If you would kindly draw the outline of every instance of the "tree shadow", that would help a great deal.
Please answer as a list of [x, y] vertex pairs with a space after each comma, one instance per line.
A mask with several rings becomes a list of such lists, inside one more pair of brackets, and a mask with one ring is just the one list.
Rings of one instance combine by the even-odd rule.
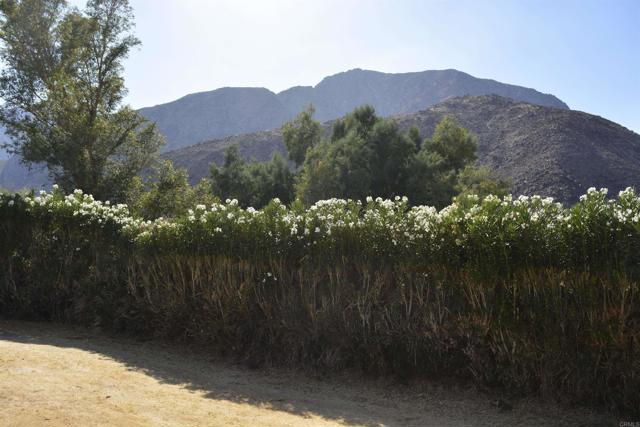
[[469, 391], [432, 389], [426, 393], [411, 393], [396, 386], [382, 385], [356, 379], [353, 383], [335, 380], [325, 381], [313, 378], [309, 375], [276, 369], [250, 370], [206, 353], [202, 348], [185, 347], [153, 341], [142, 341], [119, 337], [112, 338], [81, 328], [44, 323], [1, 321], [0, 326], [0, 340], [29, 344], [78, 349], [108, 357], [125, 365], [127, 369], [145, 373], [162, 383], [179, 385], [189, 390], [200, 392], [207, 398], [251, 405], [304, 417], [318, 416], [328, 420], [339, 421], [345, 425], [373, 427], [386, 426], [416, 426], [550, 425], [601, 425], [599, 416], [562, 411], [549, 412], [548, 408], [529, 407], [518, 411], [502, 411], [491, 404], [488, 396], [479, 396]]

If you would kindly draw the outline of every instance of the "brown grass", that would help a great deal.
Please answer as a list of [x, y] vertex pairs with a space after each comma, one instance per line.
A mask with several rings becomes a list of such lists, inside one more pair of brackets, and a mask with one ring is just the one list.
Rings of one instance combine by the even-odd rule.
[[426, 384], [409, 388], [351, 378], [312, 379], [305, 375], [275, 371], [247, 371], [219, 360], [212, 360], [204, 354], [157, 343], [108, 338], [83, 329], [40, 323], [0, 322], [0, 425], [7, 426], [232, 426], [238, 427], [269, 426], [423, 426], [427, 425], [450, 426], [472, 425], [477, 426], [544, 426], [613, 425], [615, 420], [581, 411], [562, 409], [532, 401], [511, 402], [515, 408], [505, 412], [490, 402], [496, 398], [468, 390], [436, 387]]

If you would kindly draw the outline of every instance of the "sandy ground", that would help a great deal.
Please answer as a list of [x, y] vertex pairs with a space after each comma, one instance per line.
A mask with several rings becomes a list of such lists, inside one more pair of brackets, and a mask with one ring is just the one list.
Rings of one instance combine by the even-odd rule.
[[0, 321], [0, 426], [232, 426], [236, 427], [277, 426], [457, 426], [616, 426], [620, 423], [615, 418], [590, 413], [585, 410], [562, 408], [533, 401], [510, 402], [514, 408], [505, 409], [495, 405], [490, 396], [474, 391], [431, 385], [406, 387], [356, 378], [315, 379], [307, 375], [276, 370], [253, 371], [209, 357], [202, 352], [159, 343], [108, 337], [82, 329], [50, 324]]

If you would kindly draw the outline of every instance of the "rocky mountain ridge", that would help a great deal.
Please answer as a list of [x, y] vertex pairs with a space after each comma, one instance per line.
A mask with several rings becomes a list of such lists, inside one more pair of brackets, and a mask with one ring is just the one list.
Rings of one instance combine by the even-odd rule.
[[385, 73], [374, 71], [355, 69], [324, 78], [317, 86], [296, 86], [276, 94], [264, 88], [235, 88], [229, 87], [188, 95], [175, 101], [139, 110], [142, 115], [154, 122], [167, 139], [166, 152], [203, 141], [252, 132], [278, 128], [310, 104], [314, 104], [317, 120], [324, 121], [339, 118], [361, 105], [370, 104], [383, 116], [416, 112], [452, 97], [467, 95], [495, 94], [526, 102], [559, 108], [569, 108], [555, 96], [541, 93], [536, 90], [475, 77], [456, 70], [433, 70], [409, 73]]
[[[514, 194], [551, 196], [567, 204], [573, 203], [592, 186], [609, 188], [613, 193], [632, 185], [640, 189], [640, 135], [604, 118], [582, 112], [525, 103], [494, 95], [456, 97], [416, 113], [398, 115], [393, 117], [404, 130], [416, 125], [423, 137], [430, 137], [438, 122], [446, 116], [451, 116], [462, 126], [470, 130], [478, 139], [478, 162], [490, 167], [512, 181]], [[164, 154], [179, 167], [187, 168], [192, 183], [208, 175], [211, 162], [219, 164], [224, 160], [224, 151], [231, 145], [237, 144], [242, 155], [249, 159], [264, 161], [269, 160], [275, 151], [285, 153], [280, 130], [273, 130], [241, 135], [200, 143]]]

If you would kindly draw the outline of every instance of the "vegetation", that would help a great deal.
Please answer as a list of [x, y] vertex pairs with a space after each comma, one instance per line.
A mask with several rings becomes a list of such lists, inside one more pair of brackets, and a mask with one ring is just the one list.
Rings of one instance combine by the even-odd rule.
[[134, 178], [127, 195], [130, 208], [137, 216], [144, 218], [167, 218], [183, 216], [189, 208], [199, 203], [212, 203], [218, 200], [210, 194], [210, 184], [207, 180], [203, 180], [197, 185], [193, 187], [189, 184], [186, 171], [180, 169], [176, 170], [171, 161], [166, 161], [155, 167], [153, 173], [145, 179], [138, 177]]
[[474, 167], [476, 143], [466, 130], [458, 126], [452, 118], [446, 118], [437, 126], [432, 139], [423, 140], [415, 127], [403, 134], [393, 120], [379, 118], [371, 106], [360, 107], [334, 123], [330, 138], [324, 138], [322, 126], [313, 119], [312, 105], [283, 127], [283, 139], [296, 173], [288, 172], [285, 162], [278, 156], [269, 164], [245, 163], [234, 146], [227, 151], [224, 166], [220, 169], [213, 165], [211, 175], [213, 193], [224, 199], [236, 198], [242, 206], [262, 207], [275, 197], [288, 204], [296, 197], [308, 206], [318, 200], [336, 197], [360, 200], [371, 194], [385, 198], [408, 195], [415, 204], [425, 204], [441, 207], [446, 206], [458, 192], [505, 195], [509, 185], [487, 169]]
[[609, 201], [604, 190], [591, 189], [572, 209], [539, 197], [507, 196], [507, 184], [485, 168], [475, 168], [476, 143], [469, 133], [447, 117], [425, 141], [415, 128], [403, 133], [393, 121], [379, 118], [371, 107], [363, 106], [335, 122], [330, 135], [325, 136], [310, 107], [282, 129], [292, 167], [278, 154], [268, 163], [245, 162], [235, 146], [228, 150], [223, 166], [211, 168], [211, 178], [191, 188], [185, 172], [168, 162], [154, 165], [154, 156], [163, 140], [136, 112], [120, 105], [126, 92], [121, 74], [123, 60], [139, 42], [131, 34], [133, 16], [127, 0], [90, 0], [84, 12], [68, 8], [63, 0], [1, 0], [0, 57], [5, 64], [0, 79], [0, 119], [13, 139], [11, 148], [29, 162], [45, 162], [58, 184], [50, 194], [0, 194], [0, 315], [79, 322], [119, 331], [201, 341], [256, 365], [263, 363], [301, 364], [327, 370], [354, 368], [376, 373], [392, 373], [404, 380], [421, 376], [451, 376], [522, 391], [552, 393], [637, 413], [640, 403], [640, 199], [631, 188]]
[[354, 368], [372, 372], [390, 372], [406, 380], [417, 376], [470, 378], [481, 383], [515, 390], [563, 395], [580, 402], [594, 402], [636, 413], [640, 405], [640, 311], [640, 198], [630, 189], [608, 202], [606, 192], [593, 189], [572, 209], [538, 197], [463, 197], [441, 210], [423, 206], [408, 207], [407, 199], [325, 200], [306, 208], [272, 201], [262, 210], [240, 208], [236, 200], [197, 206], [183, 219], [147, 221], [132, 218], [126, 206], [104, 203], [78, 192], [68, 196], [59, 191], [33, 196], [5, 195], [0, 198], [0, 309], [2, 315], [79, 322], [117, 330], [204, 342], [255, 365], [263, 363], [300, 364], [326, 370]]
[[130, 180], [150, 165], [163, 140], [154, 127], [129, 107], [121, 105], [126, 90], [122, 76], [123, 63], [131, 49], [141, 43], [132, 35], [133, 15], [128, 0], [89, 0], [83, 12], [68, 7], [64, 0], [5, 0], [0, 3], [0, 26], [0, 59], [3, 64], [0, 80], [0, 96], [4, 102], [0, 108], [0, 120], [13, 140], [9, 148], [27, 162], [44, 162], [55, 181], [68, 191], [80, 188], [104, 200], [124, 200]]
[[277, 198], [287, 204], [293, 201], [294, 191], [294, 176], [286, 162], [277, 152], [271, 161], [266, 163], [256, 162], [247, 163], [239, 154], [236, 146], [232, 146], [227, 150], [224, 165], [219, 169], [214, 163], [211, 167], [211, 192], [222, 199], [236, 199], [244, 206], [265, 206], [272, 198]]
[[299, 167], [304, 163], [308, 150], [320, 143], [323, 133], [320, 123], [313, 119], [313, 115], [316, 111], [311, 104], [307, 109], [303, 110], [294, 120], [286, 123], [282, 128], [283, 136], [283, 140], [289, 154], [289, 158]]

